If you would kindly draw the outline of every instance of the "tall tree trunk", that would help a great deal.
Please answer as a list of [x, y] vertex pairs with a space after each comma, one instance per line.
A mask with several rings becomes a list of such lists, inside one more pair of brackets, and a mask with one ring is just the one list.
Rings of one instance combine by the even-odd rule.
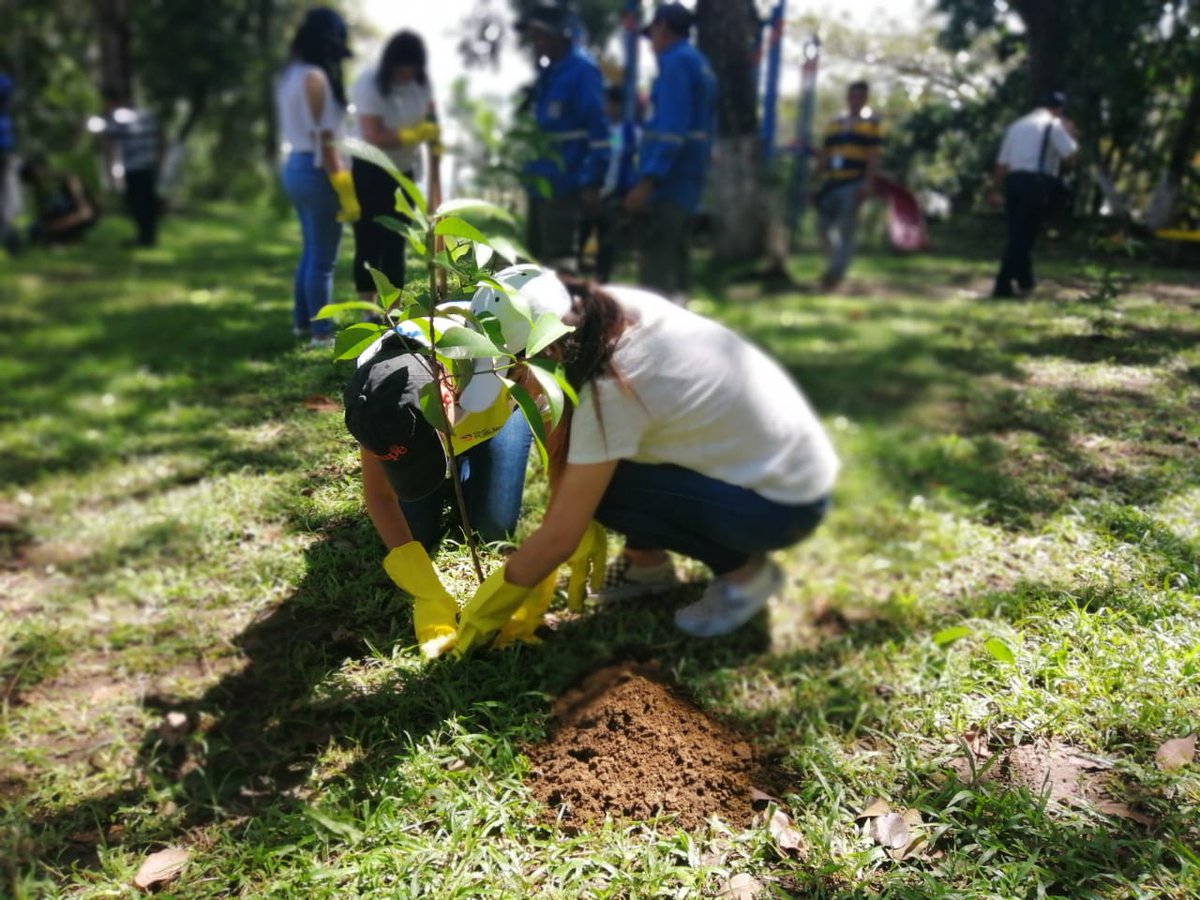
[[113, 92], [124, 102], [132, 102], [133, 85], [130, 46], [130, 27], [127, 0], [95, 0], [100, 58], [100, 81], [103, 90]]
[[1030, 97], [1031, 105], [1040, 103], [1048, 92], [1064, 88], [1062, 63], [1064, 58], [1063, 50], [1069, 39], [1066, 4], [1061, 0], [1016, 0], [1013, 5], [1025, 25]]
[[756, 66], [752, 55], [756, 31], [760, 26], [752, 0], [698, 0], [696, 6], [698, 46], [710, 62], [717, 80], [717, 139], [708, 181], [709, 208], [713, 218], [713, 254], [715, 259], [726, 262], [749, 261], [762, 257], [765, 251], [769, 220], [758, 135]]
[[274, 90], [275, 68], [269, 61], [275, 59], [275, 0], [259, 0], [258, 8], [257, 39], [260, 52], [262, 102], [266, 125], [263, 140], [264, 155], [269, 171], [276, 165], [279, 144], [274, 103]]

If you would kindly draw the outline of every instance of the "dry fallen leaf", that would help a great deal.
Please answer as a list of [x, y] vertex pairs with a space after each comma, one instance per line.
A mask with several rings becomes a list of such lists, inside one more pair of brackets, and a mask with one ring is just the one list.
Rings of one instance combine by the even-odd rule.
[[1143, 825], [1149, 826], [1155, 824], [1154, 819], [1146, 815], [1133, 810], [1128, 804], [1109, 800], [1102, 800], [1095, 803], [1095, 809], [1104, 814], [1129, 819]]
[[762, 886], [753, 876], [747, 873], [739, 873], [731, 877], [724, 885], [718, 897], [724, 900], [755, 900]]
[[1197, 735], [1193, 734], [1186, 737], [1173, 739], [1164, 742], [1157, 750], [1155, 760], [1159, 769], [1163, 771], [1171, 771], [1189, 764], [1194, 760], [1197, 741]]
[[807, 849], [804, 839], [799, 830], [794, 827], [790, 816], [780, 810], [776, 809], [768, 823], [768, 829], [777, 846], [781, 851], [792, 852], [803, 855]]
[[911, 837], [903, 816], [898, 813], [891, 812], [877, 817], [872, 824], [872, 835], [875, 841], [887, 848], [898, 849], [905, 847], [910, 843]]
[[887, 802], [881, 799], [875, 799], [861, 812], [856, 816], [856, 820], [879, 817], [888, 814], [892, 812], [891, 808]]
[[904, 846], [891, 848], [887, 851], [893, 859], [898, 861], [918, 854], [920, 850], [927, 841], [927, 837], [917, 830], [923, 825], [923, 820], [919, 811], [914, 809], [907, 809], [900, 815], [910, 838]]
[[777, 798], [755, 787], [751, 787], [750, 792], [752, 805], [757, 806], [763, 803], [773, 803], [777, 805], [781, 805], [781, 801]]
[[134, 877], [134, 885], [143, 890], [148, 891], [159, 885], [170, 881], [179, 875], [189, 858], [189, 851], [182, 848], [168, 848], [150, 855], [143, 863]]

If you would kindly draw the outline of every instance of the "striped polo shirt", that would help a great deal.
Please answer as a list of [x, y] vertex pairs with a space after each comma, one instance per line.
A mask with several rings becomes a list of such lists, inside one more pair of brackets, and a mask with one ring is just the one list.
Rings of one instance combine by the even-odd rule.
[[879, 120], [876, 116], [861, 117], [844, 114], [831, 120], [826, 128], [823, 145], [826, 154], [824, 172], [825, 180], [833, 182], [848, 182], [865, 177], [867, 159], [872, 149], [880, 147], [883, 142], [882, 128]]

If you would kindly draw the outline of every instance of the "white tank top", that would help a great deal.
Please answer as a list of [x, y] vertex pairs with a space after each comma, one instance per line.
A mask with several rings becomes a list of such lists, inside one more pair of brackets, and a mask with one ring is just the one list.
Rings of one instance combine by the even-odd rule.
[[[343, 135], [344, 108], [334, 99], [328, 80], [318, 66], [293, 61], [281, 72], [276, 85], [276, 102], [281, 148], [284, 154], [306, 152], [314, 154], [314, 165], [320, 166], [320, 131], [331, 131], [335, 140], [340, 140]], [[310, 70], [320, 73], [324, 91], [324, 103], [319, 121], [314, 121], [304, 90], [304, 82]]]

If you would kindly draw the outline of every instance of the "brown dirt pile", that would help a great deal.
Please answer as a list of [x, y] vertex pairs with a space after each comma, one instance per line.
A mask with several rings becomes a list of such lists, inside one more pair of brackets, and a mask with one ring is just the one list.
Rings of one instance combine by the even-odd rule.
[[747, 826], [753, 814], [753, 789], [769, 790], [784, 782], [778, 773], [763, 762], [752, 746], [735, 732], [710, 718], [670, 687], [652, 664], [620, 663], [593, 672], [577, 687], [563, 694], [554, 704], [555, 726], [549, 741], [523, 748], [532, 765], [530, 776], [534, 793], [547, 807], [547, 818], [571, 833], [607, 817], [641, 821], [660, 815], [674, 815], [678, 826], [687, 830], [700, 829], [712, 815], [734, 826]]

